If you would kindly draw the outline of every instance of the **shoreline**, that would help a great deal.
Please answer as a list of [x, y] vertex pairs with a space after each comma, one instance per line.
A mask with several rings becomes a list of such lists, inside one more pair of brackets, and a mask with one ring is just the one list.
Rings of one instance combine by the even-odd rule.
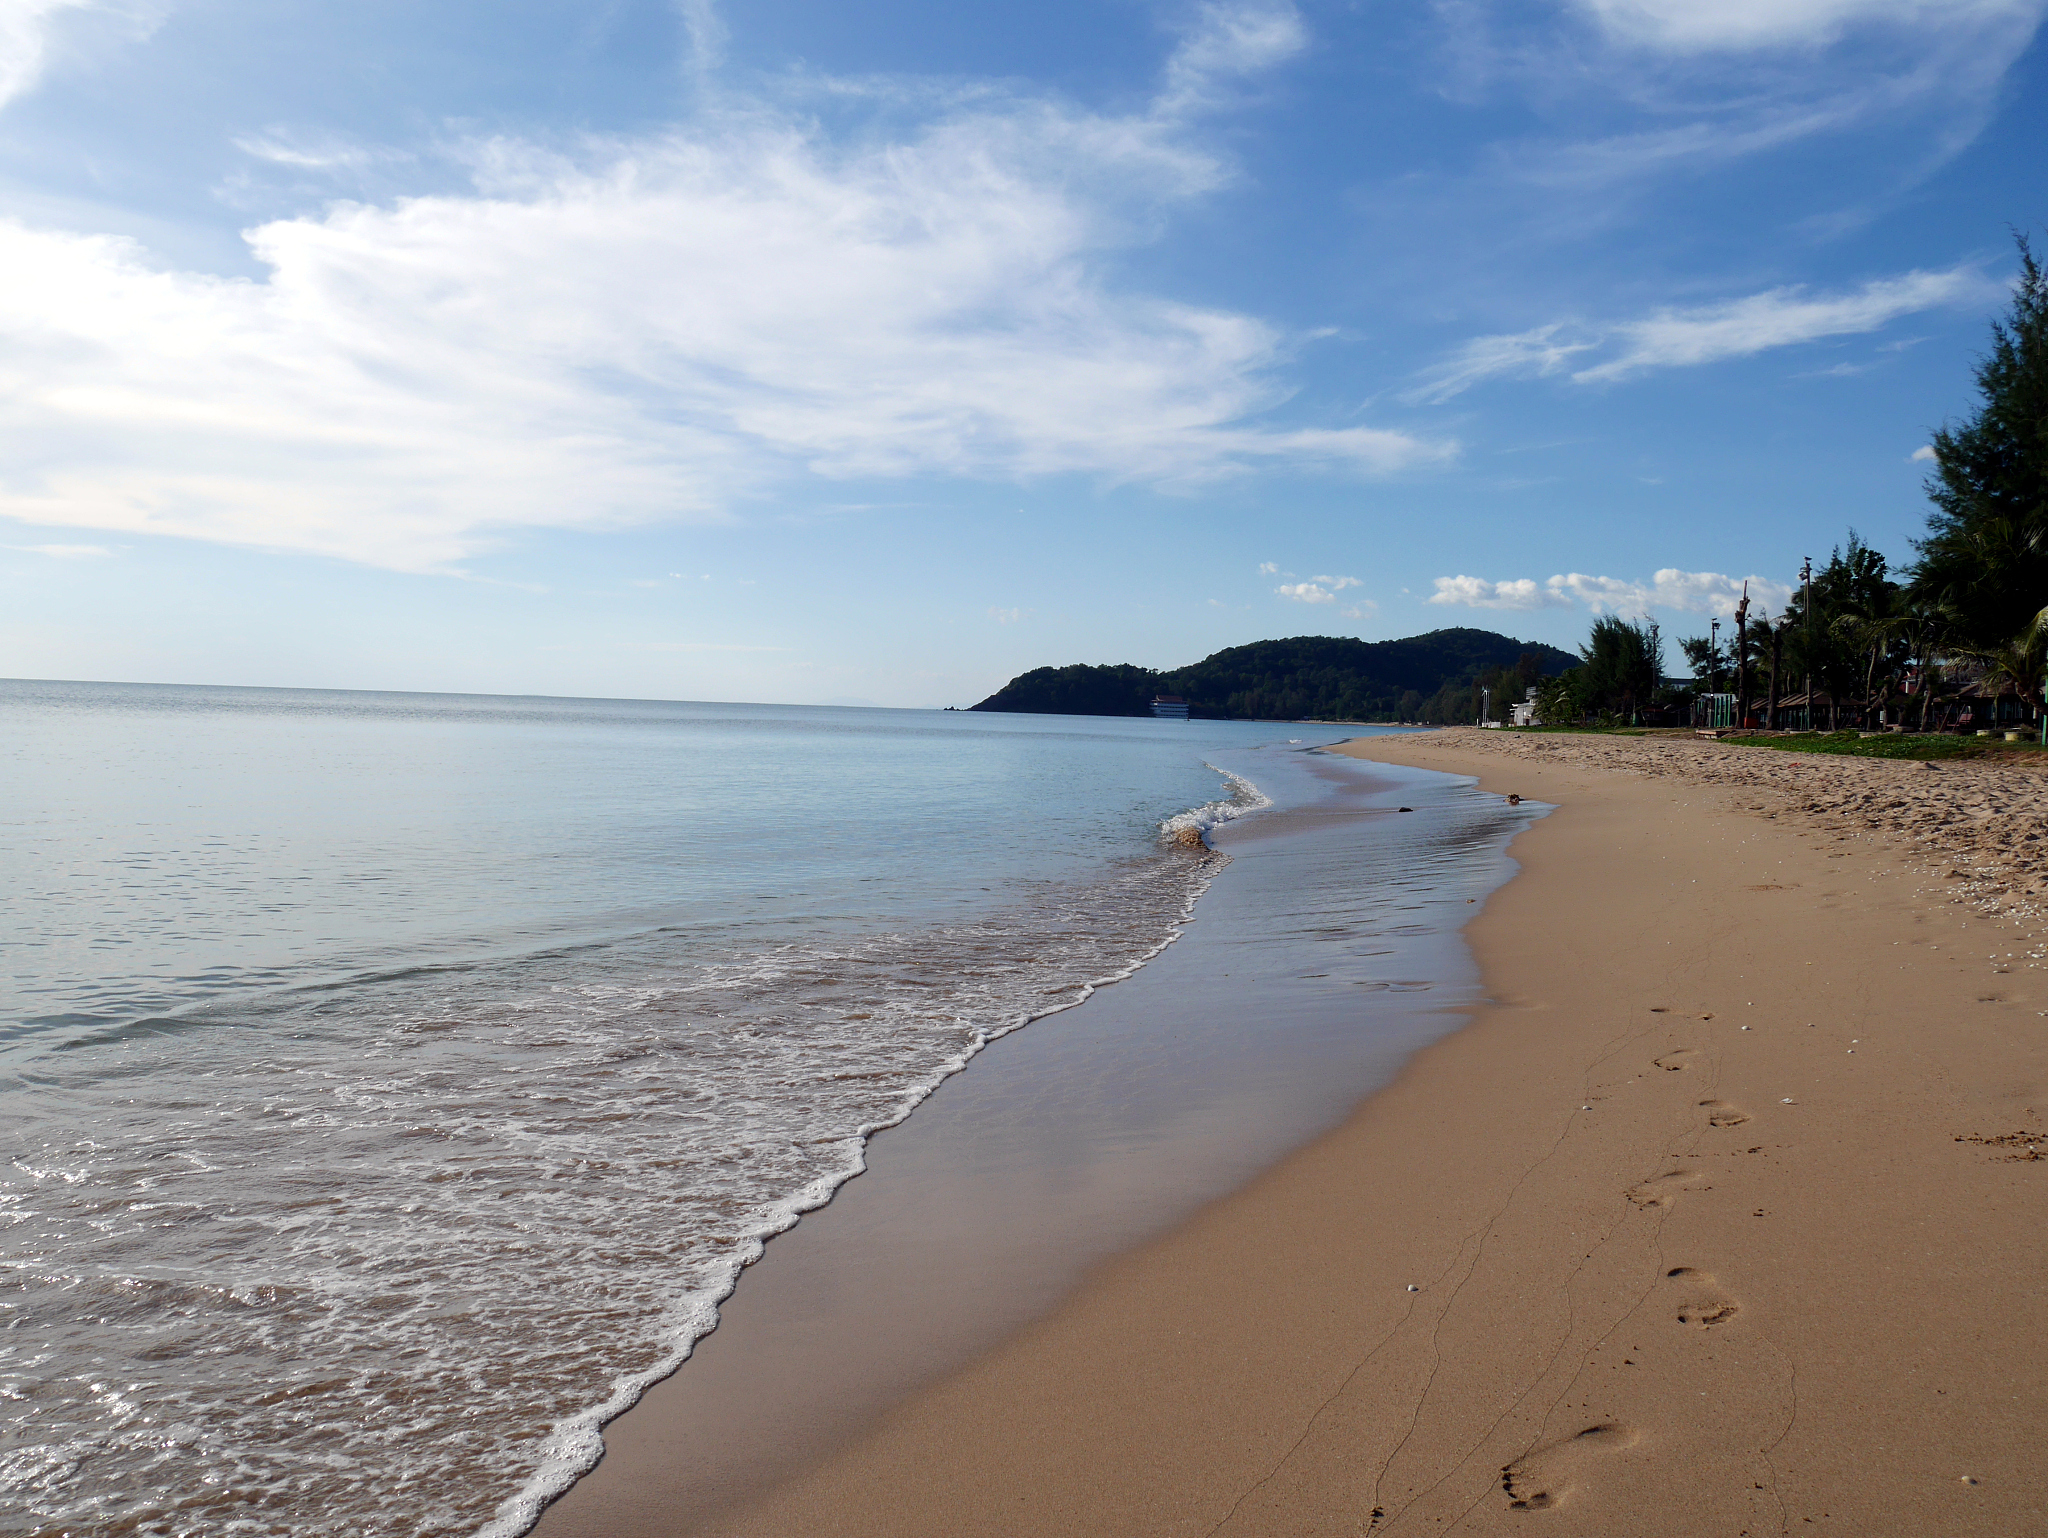
[[[1822, 794], [1775, 821], [1752, 783], [1701, 783], [1629, 763], [1627, 746], [1516, 756], [1457, 733], [1357, 744], [1354, 757], [1460, 773], [1560, 808], [1515, 839], [1520, 871], [1466, 929], [1491, 997], [1336, 1128], [1164, 1235], [1101, 1264], [1052, 1312], [878, 1417], [862, 1436], [698, 1532], [726, 1534], [1402, 1533], [1554, 1523], [1575, 1534], [1712, 1534], [1835, 1530], [2006, 1534], [2043, 1525], [2031, 1454], [2048, 1396], [2048, 1341], [2031, 1325], [2047, 1189], [2020, 1133], [2039, 1132], [2048, 1101], [2048, 1036], [2040, 975], [1987, 953], [1983, 915], [1926, 898], [1892, 846], [1871, 843], [1838, 812], [1872, 787], [1912, 803], [1916, 765], [1851, 769], [1848, 801]], [[1795, 763], [1768, 770], [1810, 786], [1841, 781], [1834, 767]]]
[[[1506, 835], [1525, 819], [1444, 776], [1383, 770], [1293, 751], [1269, 766], [1277, 807], [1215, 830], [1231, 869], [1201, 900], [1197, 920], [1170, 951], [1085, 1005], [1004, 1038], [869, 1147], [869, 1171], [767, 1248], [689, 1364], [606, 1429], [606, 1459], [541, 1518], [541, 1538], [693, 1531], [858, 1438], [875, 1419], [1057, 1307], [1095, 1265], [1162, 1233], [1344, 1119], [1362, 1095], [1389, 1080], [1415, 1048], [1457, 1027], [1456, 1006], [1474, 996], [1478, 981], [1458, 934], [1477, 899], [1507, 877]], [[1438, 815], [1429, 822], [1387, 815], [1409, 802]], [[1360, 890], [1358, 870], [1380, 873]]]

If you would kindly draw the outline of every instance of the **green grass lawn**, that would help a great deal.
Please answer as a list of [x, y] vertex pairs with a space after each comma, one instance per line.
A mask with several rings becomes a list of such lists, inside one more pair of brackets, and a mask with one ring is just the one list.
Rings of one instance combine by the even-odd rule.
[[[2000, 736], [1984, 738], [1946, 734], [1887, 734], [1865, 737], [1852, 730], [1829, 733], [1803, 733], [1781, 736], [1727, 736], [1720, 740], [1736, 745], [1785, 751], [1921, 761], [1999, 758], [2019, 758], [2048, 763], [2037, 737], [2031, 734], [2018, 742], [2008, 743]], [[1528, 732], [1576, 733], [1584, 735], [1693, 737], [1692, 729], [1624, 727], [1607, 728], [1535, 727], [1515, 729]]]
[[[1803, 733], [1781, 736], [1727, 736], [1721, 740], [1736, 745], [1785, 751], [1921, 761], [2016, 758], [2048, 763], [2037, 736], [2031, 734], [2018, 742], [2008, 743], [2000, 736], [1984, 738], [1946, 734], [1887, 734], [1865, 737], [1852, 730], [1829, 733]], [[1691, 728], [1659, 728], [1625, 727], [1593, 728], [1539, 726], [1515, 729], [1522, 732], [1643, 737], [1652, 736], [1692, 738]]]
[[2039, 758], [2043, 752], [2036, 738], [2027, 737], [2011, 744], [1999, 736], [1980, 738], [1974, 736], [1891, 734], [1862, 737], [1852, 730], [1830, 733], [1803, 733], [1780, 737], [1734, 737], [1723, 739], [1741, 745], [1788, 751], [1893, 759], [1938, 760], [2023, 756]]

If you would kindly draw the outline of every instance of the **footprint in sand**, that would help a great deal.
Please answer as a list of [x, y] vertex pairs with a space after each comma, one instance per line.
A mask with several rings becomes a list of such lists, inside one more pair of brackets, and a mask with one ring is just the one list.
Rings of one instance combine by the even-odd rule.
[[1699, 1055], [1695, 1049], [1680, 1048], [1653, 1060], [1654, 1066], [1667, 1071], [1680, 1071], [1693, 1067], [1693, 1060]]
[[1564, 1501], [1608, 1456], [1638, 1441], [1638, 1433], [1631, 1427], [1603, 1421], [1586, 1427], [1567, 1439], [1531, 1451], [1502, 1469], [1502, 1486], [1512, 1510], [1533, 1511], [1552, 1509]]
[[1700, 1178], [1696, 1171], [1681, 1169], [1662, 1173], [1641, 1183], [1626, 1193], [1630, 1201], [1639, 1207], [1670, 1207], [1680, 1192], [1697, 1183]]
[[1748, 1115], [1729, 1103], [1714, 1098], [1698, 1102], [1699, 1106], [1707, 1111], [1709, 1125], [1716, 1127], [1732, 1127], [1742, 1125], [1750, 1119]]
[[1680, 1266], [1666, 1272], [1666, 1280], [1676, 1289], [1675, 1317], [1680, 1324], [1699, 1329], [1711, 1329], [1727, 1324], [1740, 1312], [1740, 1306], [1721, 1289], [1710, 1274], [1696, 1268]]

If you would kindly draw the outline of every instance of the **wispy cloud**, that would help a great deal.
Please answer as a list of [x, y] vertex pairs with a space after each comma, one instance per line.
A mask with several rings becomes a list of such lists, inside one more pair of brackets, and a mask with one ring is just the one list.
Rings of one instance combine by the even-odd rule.
[[[2031, 44], [2048, 0], [1572, 0], [1583, 28], [1533, 34], [1511, 20], [1515, 10], [1445, 2], [1445, 10], [1466, 17], [1460, 55], [1476, 82], [1516, 82], [1550, 116], [1569, 95], [1582, 110], [1603, 96], [1610, 110], [1585, 112], [1582, 132], [1519, 134], [1497, 146], [1491, 159], [1502, 192], [1517, 188], [1577, 201], [1575, 228], [1613, 218], [1633, 188], [1712, 170], [1825, 136], [1860, 135], [1869, 164], [1889, 194], [1923, 177], [1973, 142], [1995, 108], [2002, 79]], [[1857, 221], [1857, 213], [1824, 196], [1813, 217], [1818, 226]]]
[[730, 643], [674, 641], [623, 642], [628, 650], [664, 653], [716, 652], [723, 653], [787, 653], [796, 649], [789, 646]]
[[1788, 47], [1809, 48], [1833, 43], [1849, 30], [1860, 27], [1971, 27], [1988, 21], [2039, 15], [2036, 0], [1578, 0], [1579, 7], [1610, 35], [1630, 43], [1678, 53]]
[[58, 559], [94, 559], [111, 557], [114, 552], [106, 546], [93, 544], [44, 544], [7, 545], [3, 548]]
[[1360, 579], [1348, 576], [1318, 575], [1308, 580], [1279, 586], [1275, 590], [1278, 595], [1292, 601], [1310, 604], [1327, 604], [1335, 602], [1336, 594], [1346, 589], [1362, 585]]
[[1035, 611], [1029, 608], [1013, 607], [990, 607], [987, 612], [989, 618], [1002, 625], [1006, 625], [1018, 623], [1030, 617]]
[[236, 137], [230, 142], [245, 154], [265, 162], [297, 170], [329, 171], [358, 169], [382, 162], [408, 161], [416, 158], [412, 152], [330, 135], [304, 135], [284, 126], [275, 126], [262, 133]]
[[1942, 272], [1915, 271], [1898, 278], [1874, 281], [1848, 294], [1813, 296], [1801, 288], [1784, 287], [1714, 306], [1695, 309], [1668, 309], [1615, 329], [1621, 355], [1572, 374], [1580, 382], [1611, 380], [1648, 369], [1693, 366], [1835, 336], [1874, 331], [1902, 316], [1987, 296], [1996, 291], [1977, 268], [1965, 266]]
[[1410, 403], [1441, 403], [1488, 379], [1543, 377], [1564, 371], [1573, 358], [1601, 346], [1601, 340], [1569, 337], [1566, 322], [1555, 322], [1523, 333], [1483, 336], [1470, 340], [1444, 361], [1424, 371], [1415, 386], [1403, 395]]
[[1240, 80], [1269, 70], [1300, 52], [1307, 42], [1307, 31], [1295, 6], [1288, 0], [1272, 0], [1262, 3], [1216, 3], [1201, 4], [1167, 65], [1155, 110], [1167, 117], [1217, 107]]
[[[1011, 482], [1064, 474], [1182, 489], [1276, 465], [1368, 476], [1444, 461], [1455, 447], [1395, 430], [1279, 423], [1293, 338], [1253, 316], [1134, 291], [1117, 278], [1120, 250], [1231, 175], [1181, 116], [1205, 82], [1267, 66], [1299, 46], [1299, 19], [1285, 5], [1210, 6], [1164, 72], [1174, 109], [1101, 117], [1054, 99], [979, 95], [903, 132], [844, 147], [808, 120], [740, 101], [675, 132], [553, 146], [496, 138], [464, 147], [474, 191], [332, 207], [249, 231], [262, 282], [171, 271], [134, 243], [0, 224], [0, 399], [34, 451], [12, 466], [0, 513], [40, 524], [161, 534], [307, 551], [404, 569], [444, 569], [526, 527], [604, 529], [660, 520], [717, 521], [790, 480], [955, 476]], [[267, 136], [248, 147], [295, 164], [348, 159], [360, 147]]]
[[1732, 614], [1746, 584], [1753, 603], [1763, 609], [1781, 610], [1791, 594], [1790, 586], [1754, 575], [1744, 579], [1717, 573], [1659, 569], [1648, 582], [1574, 573], [1554, 575], [1541, 583], [1529, 578], [1495, 581], [1464, 575], [1434, 579], [1435, 591], [1428, 601], [1434, 604], [1517, 611], [1583, 606], [1595, 613], [1645, 613], [1656, 610], [1711, 614]]
[[1408, 400], [1440, 403], [1487, 379], [1544, 377], [1564, 373], [1580, 384], [1613, 381], [1651, 370], [1697, 366], [1832, 337], [1871, 332], [1903, 316], [1959, 303], [1980, 301], [1998, 292], [1977, 267], [1966, 265], [1939, 272], [1916, 271], [1894, 278], [1873, 281], [1846, 293], [1814, 294], [1801, 287], [1782, 287], [1708, 306], [1661, 309], [1639, 319], [1595, 327], [1558, 321], [1523, 333], [1477, 337], [1422, 375]]

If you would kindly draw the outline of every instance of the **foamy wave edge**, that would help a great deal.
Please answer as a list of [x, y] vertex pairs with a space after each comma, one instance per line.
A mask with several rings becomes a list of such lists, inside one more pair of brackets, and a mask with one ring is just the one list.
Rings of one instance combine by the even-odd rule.
[[1162, 836], [1171, 839], [1174, 835], [1190, 830], [1206, 833], [1224, 823], [1271, 806], [1273, 802], [1248, 779], [1212, 764], [1205, 764], [1230, 782], [1231, 794], [1227, 797], [1178, 814], [1160, 824]]
[[[981, 1033], [926, 1084], [907, 1095], [890, 1118], [866, 1125], [843, 1142], [849, 1159], [842, 1171], [821, 1177], [792, 1197], [762, 1206], [763, 1227], [716, 1281], [679, 1299], [668, 1334], [675, 1343], [653, 1368], [618, 1379], [606, 1400], [555, 1426], [542, 1446], [540, 1467], [476, 1534], [474, 1538], [522, 1538], [538, 1521], [544, 1508], [598, 1464], [604, 1452], [602, 1427], [634, 1406], [650, 1387], [675, 1373], [719, 1322], [718, 1306], [735, 1291], [741, 1273], [765, 1253], [766, 1240], [792, 1228], [803, 1215], [826, 1205], [841, 1185], [866, 1170], [865, 1147], [870, 1136], [905, 1121], [917, 1106], [991, 1042], [1037, 1020], [1080, 1006], [1100, 988], [1127, 979], [1181, 938], [1198, 902], [1229, 858], [1213, 853], [1163, 940], [1117, 972], [1085, 983], [1073, 999], [1022, 1015], [1006, 1026]], [[1204, 762], [1230, 784], [1230, 796], [1175, 815], [1158, 825], [1164, 840], [1187, 828], [1203, 832], [1274, 804], [1250, 779]]]

